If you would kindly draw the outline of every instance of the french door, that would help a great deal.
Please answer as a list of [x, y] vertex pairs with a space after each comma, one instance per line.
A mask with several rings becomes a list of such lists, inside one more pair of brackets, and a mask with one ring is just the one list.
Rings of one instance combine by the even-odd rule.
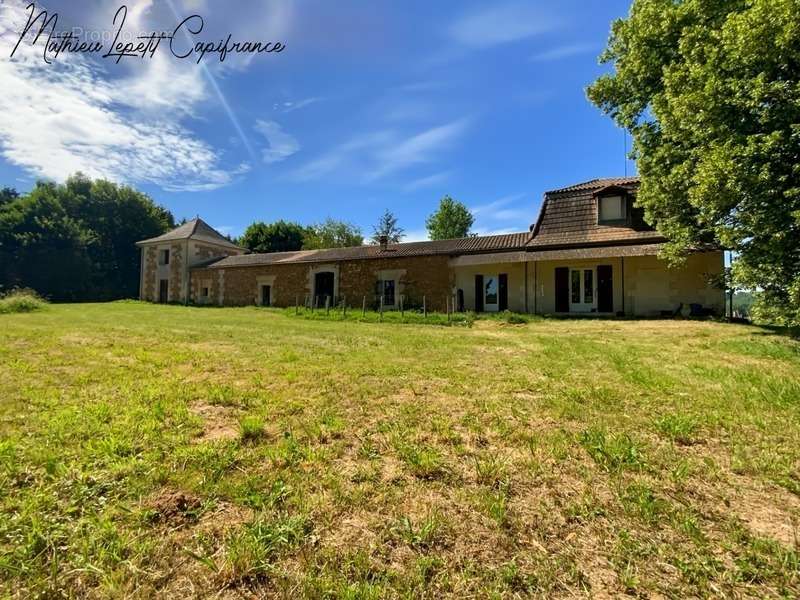
[[569, 281], [570, 289], [570, 312], [574, 312], [579, 313], [596, 311], [595, 282], [595, 272], [593, 268], [581, 268], [577, 269], [570, 269], [570, 277]]

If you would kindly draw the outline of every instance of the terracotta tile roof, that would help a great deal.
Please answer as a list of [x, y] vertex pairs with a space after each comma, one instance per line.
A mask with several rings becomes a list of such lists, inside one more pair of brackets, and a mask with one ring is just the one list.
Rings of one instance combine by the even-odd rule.
[[205, 242], [236, 249], [245, 250], [237, 246], [198, 217], [176, 228], [159, 236], [138, 242], [137, 245], [191, 239]]
[[499, 252], [523, 250], [530, 235], [529, 231], [508, 234], [489, 236], [478, 236], [446, 240], [389, 244], [385, 251], [378, 245], [368, 245], [355, 247], [241, 255], [224, 258], [212, 264], [210, 268], [223, 268], [245, 266], [256, 266], [278, 264], [320, 262], [333, 262], [345, 260], [355, 260], [440, 255], [458, 255], [488, 252]]
[[528, 250], [618, 244], [653, 243], [665, 241], [662, 235], [655, 231], [642, 227], [634, 227], [626, 225], [598, 225], [597, 200], [593, 193], [610, 186], [621, 186], [633, 192], [638, 188], [638, 177], [596, 179], [586, 182], [547, 192], [538, 218], [527, 246]]
[[617, 177], [615, 178], [599, 178], [553, 190], [547, 191], [547, 195], [568, 192], [590, 190], [594, 191], [611, 185], [628, 186], [636, 187], [640, 181], [638, 177]]

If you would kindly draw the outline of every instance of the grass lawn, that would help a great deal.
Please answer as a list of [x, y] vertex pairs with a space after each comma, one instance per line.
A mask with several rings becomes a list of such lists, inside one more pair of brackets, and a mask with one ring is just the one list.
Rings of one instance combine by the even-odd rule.
[[661, 596], [796, 597], [800, 592], [800, 344], [768, 330], [749, 326], [679, 321], [536, 320], [516, 326], [493, 320], [449, 327], [416, 324], [340, 322], [265, 309], [206, 309], [131, 303], [56, 305], [37, 313], [0, 315], [0, 596], [135, 597], [386, 597]]

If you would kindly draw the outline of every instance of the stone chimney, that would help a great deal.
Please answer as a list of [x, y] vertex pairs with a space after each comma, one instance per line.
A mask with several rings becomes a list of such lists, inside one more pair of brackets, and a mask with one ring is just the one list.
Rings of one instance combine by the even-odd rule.
[[381, 250], [382, 251], [386, 251], [388, 248], [388, 236], [386, 235], [381, 235], [379, 238], [379, 242]]

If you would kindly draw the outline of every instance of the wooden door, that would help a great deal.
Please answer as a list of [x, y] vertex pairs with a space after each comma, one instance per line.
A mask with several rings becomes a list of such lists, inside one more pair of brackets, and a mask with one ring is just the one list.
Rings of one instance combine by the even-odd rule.
[[613, 270], [611, 265], [599, 265], [597, 268], [597, 311], [603, 313], [611, 313], [614, 311], [613, 300]]

